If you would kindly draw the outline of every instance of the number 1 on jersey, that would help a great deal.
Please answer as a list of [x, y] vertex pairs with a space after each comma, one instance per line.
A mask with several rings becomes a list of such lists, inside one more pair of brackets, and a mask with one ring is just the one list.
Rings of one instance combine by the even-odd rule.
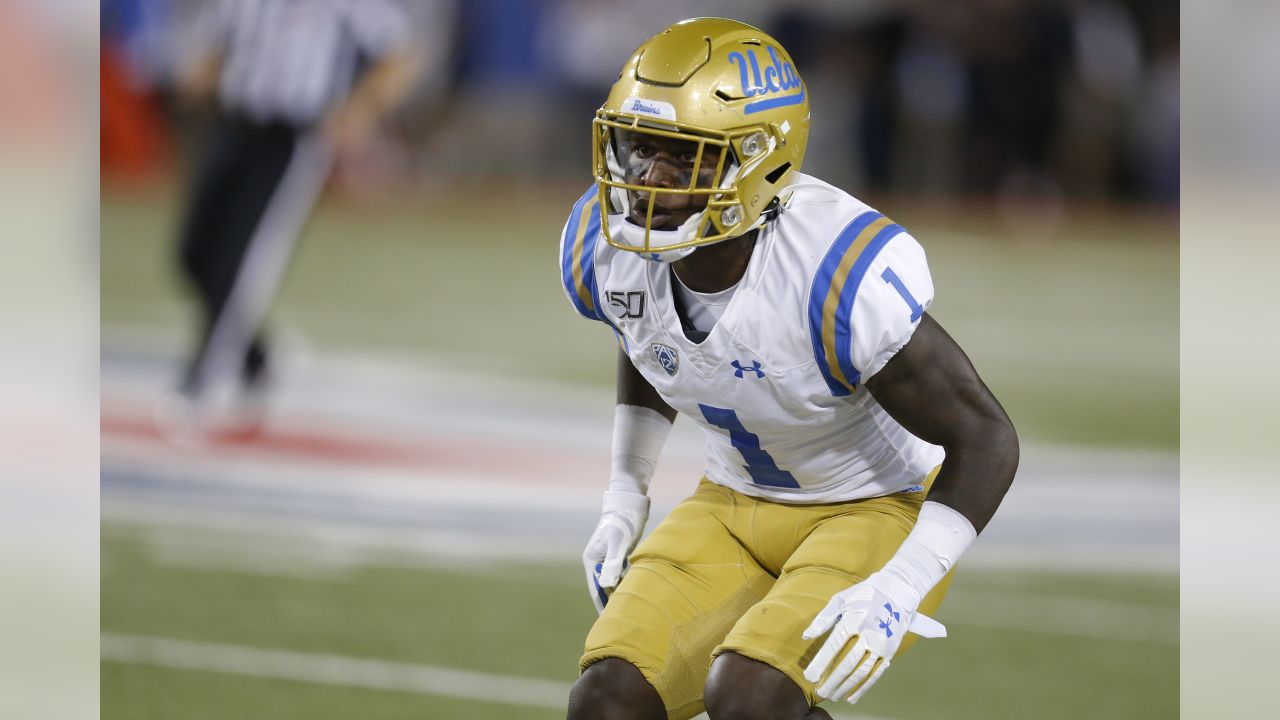
[[892, 268], [886, 267], [881, 277], [888, 283], [892, 285], [899, 294], [908, 305], [911, 311], [911, 321], [913, 322], [919, 319], [922, 315], [924, 311], [922, 307]]
[[707, 421], [713, 425], [727, 431], [732, 445], [743, 457], [746, 462], [745, 468], [755, 484], [784, 488], [800, 488], [799, 484], [789, 472], [778, 468], [773, 458], [761, 448], [759, 437], [745, 429], [734, 410], [720, 408], [699, 404], [699, 408]]

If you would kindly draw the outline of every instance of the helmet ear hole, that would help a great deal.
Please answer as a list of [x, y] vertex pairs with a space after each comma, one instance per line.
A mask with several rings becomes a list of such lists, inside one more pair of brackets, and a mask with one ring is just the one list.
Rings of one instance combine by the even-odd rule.
[[786, 162], [781, 165], [766, 175], [766, 180], [771, 184], [776, 184], [783, 175], [791, 168], [791, 162]]

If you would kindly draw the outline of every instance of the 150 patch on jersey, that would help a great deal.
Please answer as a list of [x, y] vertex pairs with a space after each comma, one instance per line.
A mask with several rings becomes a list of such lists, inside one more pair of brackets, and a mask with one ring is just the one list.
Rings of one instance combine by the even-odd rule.
[[670, 375], [674, 376], [678, 369], [678, 355], [675, 349], [666, 345], [656, 343], [652, 345], [652, 350], [657, 360], [663, 369]]
[[644, 290], [634, 290], [632, 291], [606, 291], [608, 302], [615, 315], [620, 319], [632, 319], [643, 318], [646, 302]]

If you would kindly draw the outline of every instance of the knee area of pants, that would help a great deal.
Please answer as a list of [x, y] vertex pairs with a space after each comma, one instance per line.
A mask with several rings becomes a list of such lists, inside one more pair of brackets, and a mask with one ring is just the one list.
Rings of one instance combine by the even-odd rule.
[[726, 662], [724, 667], [714, 668], [708, 677], [704, 692], [704, 699], [708, 715], [713, 720], [780, 720], [805, 717], [808, 707], [802, 696], [785, 675], [760, 663], [739, 660]]
[[633, 713], [646, 704], [644, 700], [653, 700], [647, 696], [654, 692], [638, 669], [623, 660], [609, 658], [593, 664], [587, 668], [574, 684], [571, 691], [568, 720], [584, 720], [588, 718], [615, 718], [643, 717]]

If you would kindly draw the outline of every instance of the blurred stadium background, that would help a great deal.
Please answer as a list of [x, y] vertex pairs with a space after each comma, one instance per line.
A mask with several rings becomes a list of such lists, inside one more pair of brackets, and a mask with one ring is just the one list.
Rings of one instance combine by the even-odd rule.
[[[608, 466], [614, 346], [611, 336], [573, 316], [557, 283], [555, 243], [571, 203], [588, 182], [588, 120], [623, 60], [647, 35], [686, 15], [727, 15], [761, 25], [789, 47], [810, 87], [815, 119], [805, 170], [844, 187], [911, 228], [929, 252], [939, 295], [932, 312], [960, 341], [1019, 427], [1025, 446], [1019, 481], [965, 563], [940, 614], [953, 636], [917, 646], [858, 707], [834, 710], [847, 718], [1175, 717], [1178, 711], [1178, 6], [1151, 0], [991, 0], [891, 2], [619, 2], [615, 0], [403, 0], [427, 52], [427, 72], [373, 144], [339, 162], [277, 298], [268, 323], [289, 347], [264, 432], [190, 447], [168, 443], [153, 423], [156, 404], [176, 380], [196, 313], [177, 275], [174, 237], [209, 109], [181, 104], [174, 84], [197, 0], [105, 0], [102, 4], [101, 288], [102, 716], [114, 718], [328, 717], [559, 718], [592, 613], [577, 558], [594, 522]], [[653, 485], [658, 516], [693, 488], [701, 470], [697, 431], [680, 420]]]

